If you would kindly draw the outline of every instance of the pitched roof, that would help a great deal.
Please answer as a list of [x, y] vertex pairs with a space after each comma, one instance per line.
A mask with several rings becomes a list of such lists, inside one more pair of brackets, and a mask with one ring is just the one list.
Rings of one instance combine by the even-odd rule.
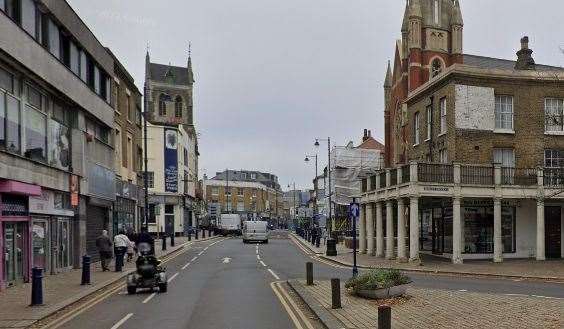
[[172, 81], [173, 84], [184, 85], [189, 85], [192, 83], [190, 78], [188, 69], [185, 67], [180, 67], [160, 64], [154, 63], [149, 64], [150, 75], [150, 79], [154, 81], [166, 83], [170, 83]]
[[358, 146], [356, 148], [366, 149], [370, 149], [379, 150], [383, 152], [384, 152], [385, 148], [385, 146], [381, 143], [376, 140], [372, 137], [368, 137], [367, 139]]
[[[463, 56], [464, 65], [472, 66], [487, 69], [501, 69], [514, 70], [515, 68], [516, 61], [489, 57], [465, 54]], [[564, 71], [563, 67], [550, 66], [537, 64], [535, 67], [538, 71]]]

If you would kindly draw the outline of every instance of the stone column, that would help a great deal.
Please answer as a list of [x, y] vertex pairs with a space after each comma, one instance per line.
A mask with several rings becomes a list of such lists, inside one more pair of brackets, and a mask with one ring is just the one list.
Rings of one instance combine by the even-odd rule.
[[374, 203], [370, 203], [366, 205], [366, 233], [367, 247], [367, 251], [366, 253], [371, 256], [373, 256], [375, 251], [374, 248], [374, 224], [373, 209]]
[[502, 218], [501, 199], [495, 197], [494, 202], [494, 254], [493, 258], [494, 262], [503, 262], [503, 256], [502, 233]]
[[407, 261], [406, 248], [406, 220], [405, 211], [406, 209], [405, 204], [405, 200], [401, 197], [398, 201], [398, 221], [397, 228], [398, 234], [397, 232], [398, 244], [398, 253], [397, 257], [401, 262]]
[[460, 198], [456, 197], [452, 199], [453, 207], [453, 247], [452, 260], [453, 264], [462, 264], [463, 262], [462, 253], [463, 249], [462, 238], [462, 229], [461, 206], [461, 202]]
[[[368, 208], [368, 204], [362, 204], [360, 208], [359, 229], [359, 253], [363, 254], [366, 253], [366, 224], [365, 226], [366, 220], [366, 208]], [[356, 232], [352, 233], [356, 235]]]
[[419, 259], [420, 235], [419, 214], [419, 206], [418, 208], [419, 198], [417, 197], [411, 197], [410, 200], [410, 262], [419, 262], [420, 258]]
[[545, 228], [544, 199], [537, 199], [537, 221], [536, 252], [536, 259], [540, 261], [545, 260]]
[[393, 215], [393, 201], [389, 199], [386, 203], [386, 251], [385, 253], [386, 259], [393, 259], [394, 255], [394, 238]]
[[383, 219], [383, 211], [382, 202], [377, 202], [376, 205], [376, 256], [379, 257], [384, 257], [384, 242]]

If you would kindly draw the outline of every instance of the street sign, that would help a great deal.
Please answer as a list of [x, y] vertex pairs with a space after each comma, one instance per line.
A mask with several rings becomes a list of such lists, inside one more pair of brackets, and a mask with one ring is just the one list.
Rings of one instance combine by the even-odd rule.
[[360, 217], [360, 205], [357, 203], [351, 203], [349, 207], [351, 217], [355, 219]]

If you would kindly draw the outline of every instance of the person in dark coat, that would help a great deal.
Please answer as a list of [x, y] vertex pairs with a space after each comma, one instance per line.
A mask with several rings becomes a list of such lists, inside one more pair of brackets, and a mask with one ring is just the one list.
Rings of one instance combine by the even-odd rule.
[[98, 249], [100, 256], [102, 268], [103, 271], [109, 271], [109, 263], [112, 256], [112, 242], [108, 234], [107, 230], [103, 230], [101, 235], [96, 239], [96, 245]]

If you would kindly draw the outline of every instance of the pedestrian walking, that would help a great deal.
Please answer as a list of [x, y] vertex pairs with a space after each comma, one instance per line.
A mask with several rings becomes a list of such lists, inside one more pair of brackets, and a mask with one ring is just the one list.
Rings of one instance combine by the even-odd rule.
[[96, 245], [100, 255], [101, 263], [103, 271], [108, 271], [110, 270], [108, 266], [110, 260], [112, 256], [112, 252], [111, 250], [112, 246], [112, 242], [108, 235], [107, 230], [103, 230], [101, 235], [96, 239]]
[[115, 263], [115, 272], [121, 272], [123, 267], [124, 261], [124, 257], [127, 251], [130, 241], [123, 230], [120, 230], [118, 234], [114, 238], [114, 247], [116, 260]]
[[130, 240], [128, 245], [127, 248], [127, 262], [130, 262], [133, 258], [135, 251], [136, 247], [135, 242], [134, 242]]

